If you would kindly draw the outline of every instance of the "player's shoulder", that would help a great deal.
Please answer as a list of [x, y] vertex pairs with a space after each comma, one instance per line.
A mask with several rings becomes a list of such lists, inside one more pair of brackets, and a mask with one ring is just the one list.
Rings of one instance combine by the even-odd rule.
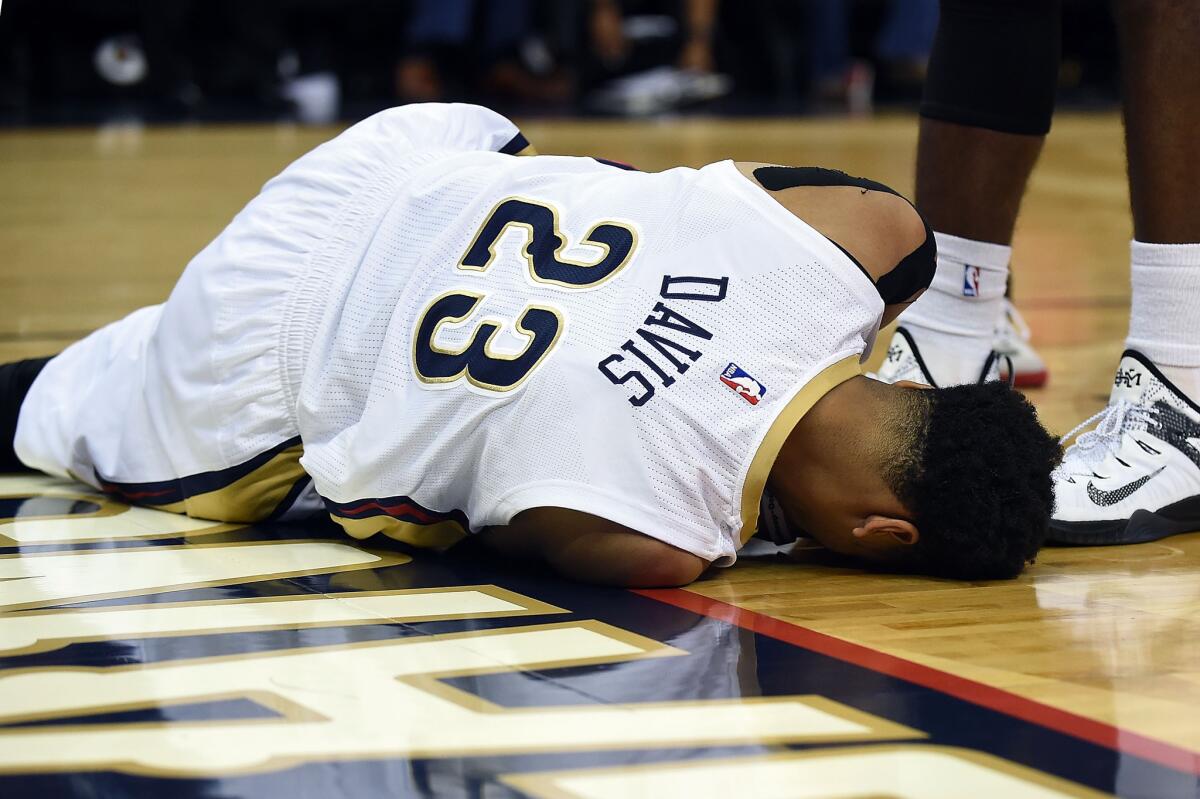
[[756, 162], [735, 162], [735, 167], [746, 179], [772, 197], [795, 216], [846, 250], [876, 279], [894, 267], [898, 261], [921, 245], [927, 237], [927, 227], [922, 217], [911, 203], [891, 187], [877, 181], [853, 176], [839, 170], [817, 167], [792, 167]]

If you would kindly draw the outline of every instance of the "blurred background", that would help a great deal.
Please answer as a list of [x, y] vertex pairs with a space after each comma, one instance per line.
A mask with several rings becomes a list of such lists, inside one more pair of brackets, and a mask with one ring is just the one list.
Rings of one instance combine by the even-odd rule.
[[[140, 122], [285, 120], [315, 124], [357, 119], [385, 107], [414, 101], [461, 100], [482, 103], [512, 115], [646, 116], [682, 113], [731, 115], [868, 114], [878, 108], [915, 108], [937, 19], [937, 0], [0, 0], [0, 123], [6, 126]], [[1112, 108], [1116, 102], [1115, 36], [1108, 3], [1095, 0], [1066, 2], [1060, 108]]]

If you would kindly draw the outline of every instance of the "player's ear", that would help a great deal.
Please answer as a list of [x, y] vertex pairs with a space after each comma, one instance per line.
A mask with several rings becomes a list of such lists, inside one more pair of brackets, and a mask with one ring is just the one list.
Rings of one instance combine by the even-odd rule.
[[864, 520], [863, 524], [853, 530], [852, 535], [859, 539], [867, 539], [882, 536], [890, 536], [900, 543], [909, 546], [913, 545], [918, 541], [920, 536], [919, 531], [913, 523], [899, 518], [876, 515], [871, 515]]

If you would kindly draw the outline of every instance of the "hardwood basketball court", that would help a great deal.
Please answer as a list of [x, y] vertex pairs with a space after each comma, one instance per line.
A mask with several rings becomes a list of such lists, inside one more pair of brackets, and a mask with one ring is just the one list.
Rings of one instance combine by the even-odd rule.
[[[1200, 796], [1200, 534], [1135, 547], [1047, 549], [1015, 582], [967, 584], [929, 578], [875, 575], [846, 567], [817, 550], [745, 555], [733, 569], [711, 572], [684, 592], [606, 592], [588, 589], [573, 600], [558, 587], [545, 596], [482, 590], [466, 617], [440, 605], [413, 612], [409, 619], [481, 618], [488, 613], [582, 613], [627, 630], [591, 608], [652, 600], [722, 623], [723, 636], [757, 635], [884, 675], [902, 705], [904, 683], [1054, 732], [1056, 741], [1081, 741], [1112, 753], [1090, 785], [1124, 796]], [[337, 130], [273, 126], [148, 128], [114, 126], [98, 129], [0, 132], [1, 361], [48, 354], [140, 306], [162, 301], [185, 264], [273, 174]], [[1023, 207], [1013, 255], [1016, 297], [1051, 372], [1048, 386], [1028, 393], [1053, 432], [1065, 432], [1104, 405], [1125, 332], [1129, 300], [1128, 245], [1131, 233], [1119, 119], [1104, 114], [1058, 116]], [[81, 498], [93, 492], [47, 481], [0, 478], [0, 612], [0, 648], [7, 620], [71, 603], [97, 607], [134, 603], [218, 601], [201, 590], [240, 586], [250, 572], [171, 578], [155, 589], [125, 583], [66, 590], [34, 567], [58, 553], [126, 553], [144, 547], [252, 546], [227, 527], [131, 518], [127, 527], [100, 524], [122, 510]], [[887, 116], [868, 120], [525, 121], [521, 129], [541, 152], [610, 157], [650, 170], [726, 159], [829, 166], [883, 181], [911, 195], [916, 118]], [[513, 760], [481, 782], [506, 795], [585, 796], [664, 795], [662, 786], [738, 786], [749, 777], [714, 754], [709, 761], [631, 768], [628, 760], [575, 756], [543, 766]], [[0, 653], [0, 697], [12, 700], [20, 678], [26, 711], [0, 705], [0, 751], [25, 752], [35, 731], [82, 728], [84, 712], [37, 700], [37, 671], [116, 663], [68, 654], [96, 644], [74, 643], [57, 656]], [[382, 563], [399, 569], [410, 556], [389, 550], [358, 563], [337, 544], [345, 563], [270, 569], [272, 580], [344, 570], [344, 585], [305, 584], [304, 592], [318, 598], [336, 591], [423, 591], [464, 584], [427, 554], [414, 556], [426, 571], [409, 585], [366, 576]], [[0, 759], [0, 786], [49, 789], [48, 773], [76, 772], [171, 776], [168, 759], [142, 766], [98, 761], [56, 768], [29, 754]], [[831, 756], [846, 757], [842, 775], [889, 768], [887, 757], [938, 760], [937, 745], [917, 752], [860, 742], [913, 737], [911, 720], [884, 719]], [[1093, 795], [1015, 757], [1001, 771], [1021, 783], [967, 782], [943, 795]], [[814, 754], [778, 748], [756, 755], [755, 776], [777, 768], [783, 776], [825, 787]], [[689, 651], [687, 642], [647, 633], [624, 658], [652, 657], [658, 640]], [[855, 783], [859, 795], [932, 795], [921, 788]], [[207, 778], [246, 771], [232, 760], [189, 773]], [[453, 757], [453, 742], [417, 751], [417, 759]], [[327, 754], [330, 760], [392, 757], [387, 745], [377, 752]], [[285, 751], [271, 769], [321, 758]], [[12, 499], [38, 496], [50, 504], [34, 512]], [[63, 633], [68, 641], [101, 640], [108, 634]], [[112, 717], [145, 735], [148, 721]], [[612, 654], [598, 651], [570, 663], [595, 663]], [[776, 744], [801, 740], [782, 734], [755, 739]], [[464, 745], [464, 759], [496, 751]], [[210, 650], [226, 658], [241, 650], [231, 645]], [[648, 749], [672, 743], [669, 737], [639, 743]], [[596, 750], [619, 748], [619, 742], [595, 740]], [[113, 628], [112, 641], [140, 638]], [[28, 594], [31, 576], [48, 584]], [[120, 668], [140, 662], [135, 647]], [[1088, 757], [1064, 747], [1061, 758]], [[1050, 746], [1037, 757], [1059, 758]], [[198, 645], [186, 657], [210, 654]]]

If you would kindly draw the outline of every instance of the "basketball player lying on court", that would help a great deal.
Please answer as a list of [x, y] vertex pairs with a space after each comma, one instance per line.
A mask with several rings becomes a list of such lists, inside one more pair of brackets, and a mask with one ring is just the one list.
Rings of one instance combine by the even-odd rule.
[[648, 174], [584, 157], [528, 156], [528, 144], [509, 120], [476, 106], [429, 104], [385, 110], [304, 156], [275, 178], [188, 267], [165, 304], [139, 310], [45, 361], [27, 361], [0, 369], [7, 409], [9, 464], [74, 477], [128, 502], [221, 521], [251, 522], [328, 512], [355, 539], [382, 533], [419, 546], [448, 547], [470, 532], [502, 555], [535, 559], [572, 578], [625, 586], [679, 585], [693, 581], [710, 563], [725, 567], [760, 526], [778, 541], [802, 531], [833, 551], [887, 567], [968, 579], [1013, 577], [1040, 548], [1053, 504], [1050, 474], [1060, 452], [1026, 400], [1000, 383], [925, 390], [914, 384], [888, 385], [862, 376], [859, 363], [880, 329], [926, 288], [934, 272], [934, 238], [911, 204], [881, 184], [822, 169], [725, 162]]

